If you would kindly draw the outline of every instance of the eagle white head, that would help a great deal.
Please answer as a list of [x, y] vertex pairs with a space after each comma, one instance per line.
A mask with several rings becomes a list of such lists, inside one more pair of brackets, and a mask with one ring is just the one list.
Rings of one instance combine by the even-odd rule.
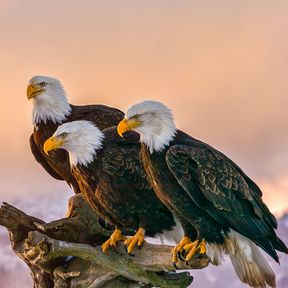
[[96, 151], [102, 148], [102, 142], [104, 138], [104, 134], [92, 122], [84, 120], [80, 120], [78, 121], [68, 122], [60, 125], [54, 133], [53, 136], [46, 140], [44, 144], [44, 150], [46, 154], [53, 150], [61, 148], [69, 152], [70, 166], [75, 166], [78, 164], [86, 166], [93, 161], [96, 156]]
[[119, 123], [117, 129], [120, 136], [127, 131], [133, 130], [140, 134], [140, 141], [146, 144], [150, 151], [150, 153], [157, 152], [163, 150], [173, 139], [175, 135], [177, 130], [175, 125], [174, 118], [172, 112], [168, 107], [161, 103], [156, 101], [151, 100], [148, 100], [135, 104], [128, 109], [123, 120]]
[[34, 76], [29, 82], [27, 89], [27, 98], [33, 102], [33, 124], [36, 128], [40, 122], [46, 123], [47, 121], [51, 121], [54, 123], [62, 123], [65, 118], [70, 114], [71, 110], [70, 104], [68, 102], [65, 91], [60, 81], [51, 77], [45, 76]]

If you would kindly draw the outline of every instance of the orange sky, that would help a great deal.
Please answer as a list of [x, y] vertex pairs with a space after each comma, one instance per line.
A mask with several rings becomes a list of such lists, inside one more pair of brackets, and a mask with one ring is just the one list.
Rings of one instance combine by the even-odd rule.
[[288, 65], [288, 2], [279, 0], [276, 5], [274, 1], [222, 1], [162, 0], [128, 1], [64, 0], [58, 1], [0, 0], [0, 93], [1, 97], [0, 114], [1, 149], [0, 154], [0, 200], [8, 200], [15, 196], [24, 197], [26, 193], [43, 193], [47, 191], [67, 191], [66, 186], [51, 179], [34, 160], [29, 150], [28, 139], [31, 132], [31, 105], [25, 96], [26, 82], [33, 76], [39, 74], [50, 75], [61, 80], [69, 95], [70, 101], [74, 103], [102, 103], [124, 109], [136, 101], [153, 98], [165, 102], [174, 110], [178, 127], [220, 149], [238, 163], [263, 189], [265, 198], [273, 211], [279, 211], [288, 206], [288, 119], [287, 115], [288, 99], [287, 75]]

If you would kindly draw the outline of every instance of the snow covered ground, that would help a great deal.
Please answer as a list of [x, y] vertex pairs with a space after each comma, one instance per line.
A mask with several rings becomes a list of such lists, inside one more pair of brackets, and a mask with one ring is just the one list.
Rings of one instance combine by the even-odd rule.
[[[29, 274], [29, 270], [23, 262], [11, 251], [7, 230], [0, 226], [0, 287], [11, 288], [28, 288], [32, 287], [32, 282]], [[58, 219], [64, 215], [67, 205], [66, 206], [67, 200], [70, 195], [67, 192], [66, 199], [61, 191], [61, 198], [58, 193], [54, 192], [53, 194], [32, 197], [28, 200], [16, 200], [10, 203], [29, 214], [43, 219], [47, 221]], [[219, 267], [213, 267], [211, 264], [208, 268], [197, 271], [193, 270], [192, 274], [194, 277], [193, 287], [202, 288], [211, 288], [226, 287], [233, 288], [248, 287], [240, 282], [236, 276], [229, 259], [226, 260], [224, 264]], [[277, 276], [277, 288], [288, 288], [288, 256], [281, 254], [280, 259], [281, 264], [280, 266], [271, 259], [267, 258]], [[282, 216], [279, 220], [279, 225], [278, 234], [285, 243], [288, 243], [288, 213]]]

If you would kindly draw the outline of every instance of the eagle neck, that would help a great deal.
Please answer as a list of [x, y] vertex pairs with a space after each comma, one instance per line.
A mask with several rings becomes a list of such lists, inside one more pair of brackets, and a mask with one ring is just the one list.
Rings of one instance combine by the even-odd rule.
[[37, 128], [41, 123], [45, 124], [49, 121], [55, 124], [60, 124], [65, 121], [65, 120], [71, 113], [72, 109], [71, 105], [67, 101], [66, 95], [62, 95], [62, 97], [54, 97], [44, 94], [46, 95], [40, 95], [33, 99], [33, 106], [32, 119], [33, 125]]
[[103, 147], [103, 142], [105, 138], [104, 133], [97, 128], [91, 125], [92, 130], [87, 128], [83, 128], [78, 135], [74, 136], [76, 137], [75, 141], [71, 141], [70, 143], [66, 143], [64, 148], [68, 151], [70, 163], [71, 167], [80, 165], [84, 167], [88, 167], [88, 165], [97, 159], [98, 154]]

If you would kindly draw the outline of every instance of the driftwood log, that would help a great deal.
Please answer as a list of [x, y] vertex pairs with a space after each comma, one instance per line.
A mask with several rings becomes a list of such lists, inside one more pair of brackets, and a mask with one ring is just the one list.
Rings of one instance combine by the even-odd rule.
[[[0, 224], [8, 229], [12, 248], [15, 252], [30, 268], [35, 288], [68, 287], [87, 287], [92, 288], [101, 287], [105, 288], [140, 287], [188, 287], [194, 279], [188, 272], [176, 272], [171, 260], [171, 246], [150, 244], [145, 242], [142, 248], [132, 256], [127, 253], [124, 246], [120, 243], [115, 250], [109, 250], [106, 254], [101, 251], [101, 244], [112, 234], [112, 227], [103, 222], [85, 202], [79, 194], [70, 198], [66, 218], [46, 223], [42, 220], [29, 215], [4, 202], [0, 209]], [[188, 263], [181, 262], [178, 266], [178, 270], [199, 269], [208, 266], [208, 259], [204, 256], [198, 256]]]

